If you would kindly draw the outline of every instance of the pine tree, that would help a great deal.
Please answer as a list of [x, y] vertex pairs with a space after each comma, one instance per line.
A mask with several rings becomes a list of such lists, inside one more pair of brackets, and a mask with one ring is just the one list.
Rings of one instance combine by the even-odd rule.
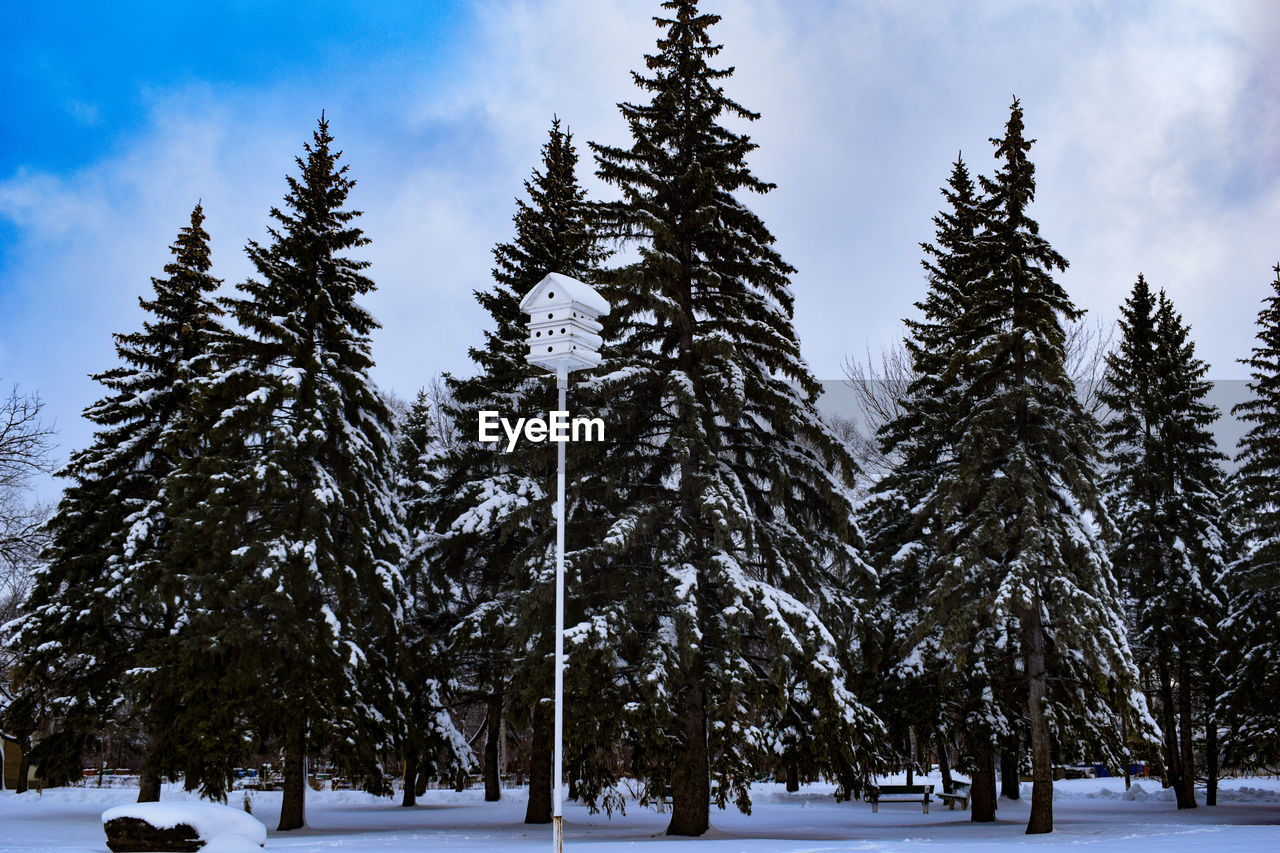
[[669, 788], [674, 806], [668, 834], [701, 835], [709, 826], [709, 801], [749, 809], [748, 785], [758, 765], [777, 753], [801, 752], [813, 773], [839, 778], [846, 792], [859, 789], [874, 766], [878, 721], [846, 688], [849, 661], [856, 653], [856, 617], [871, 580], [852, 520], [852, 460], [814, 409], [820, 387], [801, 358], [792, 320], [791, 273], [763, 222], [734, 195], [771, 190], [746, 165], [754, 143], [720, 124], [720, 119], [758, 117], [728, 98], [719, 84], [733, 72], [707, 64], [720, 50], [707, 33], [720, 17], [701, 13], [693, 0], [668, 0], [657, 53], [645, 58], [649, 75], [632, 75], [651, 102], [620, 105], [633, 137], [630, 149], [593, 144], [600, 178], [619, 189], [621, 200], [601, 206], [602, 229], [634, 246], [639, 260], [611, 272], [602, 291], [611, 304], [604, 375], [587, 386], [612, 432], [603, 445], [574, 445], [576, 498], [570, 525], [576, 544], [569, 575], [568, 688], [573, 696], [567, 728], [579, 738], [583, 795], [593, 802], [613, 779], [598, 756], [620, 741], [631, 746], [631, 772], [647, 782], [653, 800]]
[[1223, 479], [1219, 464], [1223, 459], [1210, 430], [1219, 413], [1204, 400], [1211, 386], [1204, 378], [1209, 366], [1195, 356], [1188, 330], [1163, 291], [1154, 296], [1142, 275], [1122, 309], [1120, 348], [1108, 356], [1106, 384], [1100, 396], [1113, 415], [1105, 426], [1108, 471], [1103, 485], [1117, 532], [1110, 557], [1133, 610], [1134, 646], [1143, 670], [1156, 675], [1165, 750], [1165, 763], [1180, 808], [1195, 808], [1193, 705], [1205, 705], [1212, 727], [1214, 694], [1202, 690], [1215, 681], [1216, 631], [1224, 607], [1216, 588], [1224, 568], [1224, 538], [1221, 528]]
[[209, 274], [211, 263], [202, 207], [198, 203], [170, 249], [174, 259], [164, 267], [165, 278], [152, 278], [155, 298], [138, 300], [147, 317], [141, 331], [114, 336], [121, 365], [93, 377], [110, 392], [83, 413], [97, 428], [91, 447], [76, 453], [60, 475], [69, 482], [48, 529], [51, 541], [31, 594], [28, 613], [9, 642], [24, 650], [21, 665], [28, 702], [41, 695], [51, 703], [59, 728], [32, 753], [47, 783], [79, 778], [80, 754], [87, 738], [107, 721], [133, 709], [145, 732], [145, 753], [139, 801], [158, 800], [160, 772], [170, 769], [174, 744], [166, 737], [166, 719], [174, 713], [172, 693], [154, 690], [152, 672], [182, 615], [174, 597], [181, 582], [178, 568], [164, 540], [172, 524], [163, 486], [178, 461], [200, 449], [186, 428], [195, 385], [201, 381], [202, 361], [218, 328], [221, 311], [210, 299], [220, 282]]
[[375, 286], [363, 273], [368, 264], [344, 254], [369, 243], [353, 221], [360, 213], [343, 207], [353, 186], [323, 118], [288, 184], [284, 208], [272, 208], [269, 246], [250, 241], [246, 250], [259, 275], [238, 285], [241, 296], [222, 300], [242, 331], [217, 342], [218, 373], [208, 384], [203, 408], [209, 419], [210, 453], [181, 468], [173, 489], [183, 508], [177, 542], [190, 567], [187, 583], [189, 617], [181, 633], [193, 704], [183, 721], [201, 765], [185, 781], [214, 797], [224, 794], [231, 763], [246, 747], [246, 735], [283, 746], [285, 780], [280, 830], [304, 825], [304, 763], [307, 753], [328, 748], [372, 790], [384, 790], [376, 750], [390, 746], [394, 717], [404, 698], [396, 658], [401, 627], [403, 586], [399, 570], [404, 531], [392, 479], [392, 415], [371, 380], [370, 336], [378, 323], [355, 301]]
[[1230, 614], [1224, 629], [1232, 634], [1234, 669], [1228, 673], [1224, 709], [1238, 721], [1233, 754], [1238, 764], [1269, 765], [1280, 759], [1280, 650], [1280, 410], [1280, 264], [1276, 264], [1272, 295], [1267, 297], [1258, 316], [1257, 343], [1243, 363], [1250, 368], [1252, 398], [1236, 406], [1232, 412], [1251, 426], [1239, 444], [1239, 512], [1242, 553], [1229, 568]]
[[429, 559], [438, 537], [433, 531], [431, 509], [440, 489], [434, 463], [457, 439], [447, 411], [442, 384], [437, 380], [429, 392], [421, 389], [399, 429], [397, 439], [397, 486], [404, 512], [406, 528], [410, 533], [401, 570], [405, 582], [407, 603], [400, 660], [408, 689], [400, 715], [404, 727], [399, 738], [399, 750], [404, 769], [402, 806], [414, 806], [418, 789], [431, 778], [450, 779], [471, 769], [471, 749], [447, 708], [457, 691], [458, 681], [447, 653], [451, 590], [436, 585], [440, 575], [432, 571]]
[[[493, 328], [485, 331], [485, 346], [470, 350], [479, 372], [471, 378], [445, 378], [453, 404], [449, 412], [465, 437], [434, 460], [435, 499], [429, 511], [436, 535], [429, 559], [438, 586], [454, 591], [449, 627], [454, 665], [473, 699], [486, 705], [484, 772], [487, 801], [500, 798], [498, 757], [502, 720], [509, 716], [534, 722], [534, 763], [551, 754], [552, 742], [536, 707], [551, 695], [552, 670], [549, 663], [552, 590], [543, 574], [552, 500], [546, 489], [555, 472], [553, 445], [521, 443], [509, 452], [504, 444], [484, 444], [473, 439], [479, 411], [498, 411], [508, 418], [540, 416], [553, 407], [554, 393], [541, 370], [527, 364], [526, 322], [519, 301], [550, 271], [590, 281], [603, 255], [586, 220], [585, 192], [576, 179], [577, 154], [570, 134], [554, 119], [542, 152], [542, 164], [523, 185], [529, 200], [516, 199], [515, 240], [494, 247], [493, 288], [474, 294], [493, 320]], [[547, 773], [532, 776], [526, 822], [543, 823], [551, 821], [550, 764]]]
[[[957, 338], [970, 292], [978, 276], [974, 255], [983, 213], [979, 194], [962, 159], [957, 158], [943, 194], [949, 208], [935, 217], [936, 243], [923, 245], [929, 290], [917, 307], [922, 317], [905, 321], [910, 333], [904, 342], [914, 378], [901, 405], [901, 414], [884, 425], [877, 436], [882, 454], [895, 464], [877, 484], [862, 509], [871, 560], [879, 576], [879, 601], [872, 618], [876, 628], [869, 666], [880, 671], [882, 714], [894, 743], [904, 745], [937, 732], [946, 740], [951, 739], [956, 702], [942, 688], [943, 663], [938, 659], [942, 639], [936, 628], [924, 628], [921, 594], [935, 566], [939, 520], [929, 514], [938, 508], [927, 500], [946, 467], [954, 463], [955, 417], [959, 388], [948, 383], [946, 372], [953, 359], [964, 353], [965, 342]], [[975, 763], [973, 819], [994, 819], [994, 787], [987, 797], [989, 758], [971, 756], [964, 764]], [[978, 743], [984, 747], [991, 739], [983, 736]]]
[[[1108, 524], [1097, 489], [1095, 424], [1079, 403], [1065, 365], [1063, 321], [1080, 315], [1052, 274], [1067, 263], [1044, 239], [1026, 211], [1035, 193], [1034, 167], [1026, 155], [1033, 141], [1024, 138], [1021, 106], [1015, 99], [1003, 138], [992, 140], [1001, 165], [994, 178], [982, 178], [984, 228], [975, 251], [982, 277], [975, 283], [958, 335], [966, 344], [947, 371], [947, 382], [960, 389], [953, 462], [941, 476], [933, 496], [941, 524], [938, 569], [930, 586], [925, 628], [937, 628], [959, 679], [985, 681], [978, 693], [969, 688], [967, 716], [978, 737], [1011, 729], [1010, 699], [1025, 702], [1032, 751], [1033, 793], [1028, 833], [1052, 831], [1052, 744], [1064, 750], [1085, 744], [1114, 764], [1123, 759], [1117, 736], [1125, 723], [1139, 736], [1149, 728], [1120, 609], [1119, 594], [1098, 529]], [[1012, 670], [1019, 674], [1012, 684], [1002, 676]]]

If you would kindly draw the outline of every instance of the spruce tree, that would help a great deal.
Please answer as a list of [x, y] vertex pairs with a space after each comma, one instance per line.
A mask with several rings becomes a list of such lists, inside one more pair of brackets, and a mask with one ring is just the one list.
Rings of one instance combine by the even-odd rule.
[[749, 809], [749, 780], [770, 756], [800, 750], [813, 773], [839, 779], [845, 792], [860, 790], [874, 766], [879, 723], [846, 686], [860, 608], [871, 581], [852, 519], [853, 462], [814, 408], [820, 388], [802, 359], [792, 322], [791, 268], [772, 247], [773, 236], [736, 195], [772, 189], [748, 168], [751, 140], [719, 122], [758, 117], [726, 96], [720, 83], [733, 73], [707, 64], [720, 50], [707, 33], [720, 17], [700, 12], [694, 0], [667, 0], [656, 53], [646, 57], [647, 73], [632, 76], [651, 101], [619, 106], [633, 136], [629, 149], [593, 144], [600, 178], [618, 189], [621, 199], [600, 207], [602, 230], [635, 248], [637, 261], [610, 272], [602, 290], [612, 306], [606, 330], [608, 353], [600, 378], [586, 385], [611, 431], [607, 443], [574, 447], [576, 498], [570, 527], [576, 539], [569, 576], [569, 729], [580, 738], [583, 795], [594, 802], [613, 779], [600, 757], [617, 741], [631, 746], [631, 768], [656, 801], [669, 788], [673, 805], [669, 835], [700, 835], [708, 829], [710, 800]]
[[[936, 626], [927, 626], [921, 595], [935, 569], [939, 523], [936, 505], [927, 500], [945, 469], [954, 463], [955, 413], [960, 389], [948, 381], [947, 370], [952, 361], [965, 352], [966, 343], [957, 337], [978, 274], [975, 257], [976, 239], [982, 228], [982, 200], [962, 158], [957, 158], [943, 192], [948, 208], [935, 217], [936, 242], [923, 244], [928, 290], [924, 299], [916, 304], [920, 318], [905, 320], [909, 334], [904, 343], [914, 377], [900, 406], [901, 414], [885, 424], [877, 434], [881, 451], [894, 465], [874, 487], [862, 509], [872, 563], [879, 576], [879, 600], [872, 619], [876, 628], [868, 665], [879, 671], [881, 713], [896, 745], [937, 734], [946, 742], [954, 735], [954, 716], [963, 708], [953, 679], [944, 684], [945, 663], [939, 659], [942, 638]], [[989, 751], [992, 736], [977, 738], [977, 755], [967, 755], [963, 764], [975, 774], [971, 815], [976, 820], [994, 820], [995, 799]]]
[[1104, 431], [1108, 466], [1103, 488], [1116, 529], [1110, 557], [1133, 611], [1133, 646], [1144, 671], [1155, 674], [1165, 749], [1165, 765], [1180, 808], [1195, 808], [1193, 706], [1204, 706], [1210, 727], [1216, 725], [1213, 707], [1216, 697], [1203, 689], [1216, 681], [1217, 628], [1224, 606], [1216, 589], [1223, 571], [1225, 540], [1221, 529], [1222, 459], [1210, 430], [1218, 411], [1204, 400], [1211, 386], [1204, 378], [1209, 366], [1195, 356], [1188, 330], [1163, 291], [1154, 295], [1141, 274], [1121, 312], [1119, 349], [1108, 355], [1106, 381], [1100, 397], [1112, 413]]
[[[947, 382], [959, 389], [953, 459], [932, 494], [940, 524], [938, 571], [929, 586], [926, 628], [936, 628], [958, 678], [988, 682], [977, 692], [968, 690], [970, 720], [979, 737], [1008, 728], [1011, 699], [1023, 703], [1029, 726], [1034, 784], [1028, 834], [1052, 831], [1052, 751], [1084, 745], [1113, 763], [1125, 760], [1117, 737], [1125, 723], [1139, 736], [1150, 729], [1120, 611], [1119, 594], [1099, 531], [1109, 523], [1097, 490], [1096, 424], [1079, 403], [1065, 365], [1063, 321], [1080, 315], [1053, 275], [1067, 264], [1039, 233], [1038, 224], [1026, 213], [1035, 193], [1034, 167], [1026, 155], [1033, 141], [1024, 138], [1022, 109], [1015, 99], [1003, 138], [992, 139], [1000, 166], [994, 178], [982, 177], [984, 227], [975, 247], [979, 274], [957, 335], [964, 344], [947, 372]], [[1001, 677], [1012, 670], [1019, 674], [1012, 684]]]
[[1280, 264], [1276, 264], [1272, 290], [1258, 316], [1257, 343], [1243, 363], [1250, 368], [1250, 399], [1236, 406], [1232, 412], [1251, 426], [1240, 442], [1238, 488], [1241, 553], [1228, 570], [1230, 613], [1225, 629], [1231, 633], [1234, 666], [1227, 679], [1224, 708], [1238, 723], [1233, 753], [1237, 765], [1273, 765], [1280, 757], [1280, 516]]
[[281, 745], [284, 758], [284, 796], [279, 829], [303, 826], [305, 755], [326, 749], [373, 791], [387, 787], [378, 770], [377, 750], [389, 746], [403, 694], [396, 661], [404, 593], [399, 569], [404, 533], [393, 482], [392, 415], [371, 380], [370, 335], [378, 324], [356, 301], [375, 286], [363, 272], [368, 263], [345, 254], [368, 243], [345, 204], [353, 183], [332, 147], [328, 123], [322, 116], [280, 208], [272, 208], [269, 245], [250, 241], [246, 250], [258, 274], [237, 286], [241, 295], [222, 302], [241, 330], [218, 340], [218, 372], [207, 385], [203, 409], [209, 421], [210, 452], [178, 471], [174, 493], [184, 506], [177, 540], [189, 567], [182, 661], [195, 685], [184, 723], [202, 763], [185, 781], [213, 796], [222, 796], [234, 760], [254, 739]]
[[458, 690], [458, 677], [447, 654], [451, 590], [436, 585], [441, 575], [431, 570], [430, 556], [438, 539], [433, 528], [431, 510], [440, 488], [434, 462], [458, 439], [441, 397], [442, 386], [437, 382], [430, 391], [420, 390], [399, 428], [396, 442], [397, 486], [409, 535], [401, 569], [406, 591], [406, 608], [399, 660], [407, 687], [400, 713], [399, 754], [404, 767], [402, 806], [415, 806], [418, 790], [430, 779], [452, 779], [472, 768], [471, 750], [448, 708]]
[[174, 259], [164, 267], [165, 278], [152, 278], [154, 298], [138, 300], [147, 317], [140, 331], [114, 336], [120, 365], [94, 377], [109, 393], [83, 413], [97, 428], [91, 446], [76, 453], [60, 475], [68, 483], [49, 526], [50, 543], [32, 589], [27, 612], [9, 642], [23, 651], [20, 667], [28, 702], [38, 695], [51, 703], [57, 729], [41, 741], [33, 755], [46, 782], [56, 784], [79, 776], [80, 754], [87, 738], [107, 721], [133, 710], [144, 729], [145, 751], [139, 801], [158, 800], [161, 771], [173, 771], [171, 756], [176, 746], [167, 736], [167, 721], [175, 712], [173, 692], [162, 687], [168, 674], [154, 672], [184, 614], [177, 604], [181, 572], [165, 541], [173, 525], [165, 492], [166, 479], [182, 458], [201, 451], [188, 428], [192, 402], [212, 336], [218, 334], [221, 311], [210, 299], [220, 282], [210, 275], [211, 261], [202, 207], [198, 203], [170, 249]]
[[484, 444], [475, 439], [479, 411], [499, 411], [506, 418], [542, 416], [554, 406], [554, 392], [543, 371], [527, 364], [526, 321], [519, 301], [550, 272], [590, 281], [603, 255], [588, 224], [584, 192], [576, 178], [577, 155], [570, 132], [561, 130], [559, 118], [554, 119], [541, 153], [541, 165], [523, 185], [529, 200], [516, 199], [515, 240], [494, 247], [493, 288], [474, 294], [493, 320], [483, 346], [469, 352], [479, 371], [471, 378], [446, 377], [452, 416], [463, 437], [433, 461], [436, 484], [429, 513], [436, 533], [429, 558], [436, 586], [451, 589], [450, 650], [456, 672], [474, 701], [486, 705], [484, 775], [487, 800], [500, 798], [498, 757], [502, 721], [508, 717], [534, 724], [533, 762], [548, 771], [532, 775], [526, 822], [543, 823], [551, 820], [550, 756], [553, 744], [538, 706], [551, 696], [552, 674], [549, 660], [552, 590], [543, 574], [552, 500], [547, 488], [555, 475], [554, 445], [522, 442], [509, 452], [505, 444]]

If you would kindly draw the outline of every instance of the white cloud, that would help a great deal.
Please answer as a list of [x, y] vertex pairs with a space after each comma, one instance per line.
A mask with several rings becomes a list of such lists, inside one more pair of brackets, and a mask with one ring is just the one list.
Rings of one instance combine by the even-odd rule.
[[[1082, 306], [1110, 318], [1140, 269], [1175, 297], [1219, 376], [1241, 375], [1230, 363], [1248, 350], [1254, 316], [1279, 254], [1274, 237], [1280, 210], [1280, 71], [1268, 62], [1280, 37], [1280, 15], [1270, 3], [903, 4], [746, 0], [706, 4], [727, 16], [712, 34], [726, 45], [721, 60], [738, 68], [727, 93], [764, 117], [748, 129], [761, 147], [751, 158], [755, 170], [779, 189], [749, 201], [779, 238], [778, 249], [796, 267], [797, 325], [805, 352], [820, 378], [836, 378], [844, 356], [893, 342], [923, 287], [917, 243], [929, 238], [940, 187], [959, 148], [975, 170], [991, 171], [990, 137], [1000, 133], [1013, 94], [1023, 99], [1040, 183], [1036, 211], [1047, 237], [1073, 262], [1065, 282]], [[0, 282], [0, 376], [42, 390], [63, 427], [64, 446], [81, 446], [88, 437], [77, 414], [98, 392], [84, 375], [112, 365], [110, 334], [137, 326], [136, 300], [167, 260], [167, 248], [197, 198], [204, 198], [217, 273], [232, 285], [250, 272], [240, 247], [258, 237], [323, 106], [358, 184], [352, 202], [363, 211], [377, 291], [368, 305], [386, 326], [375, 339], [379, 380], [406, 397], [438, 370], [467, 370], [466, 347], [479, 343], [485, 319], [470, 292], [488, 286], [492, 244], [511, 238], [512, 201], [536, 160], [553, 112], [573, 128], [582, 158], [580, 176], [596, 195], [611, 195], [594, 177], [587, 140], [624, 146], [629, 141], [615, 102], [644, 99], [629, 76], [655, 44], [657, 4], [622, 0], [512, 0], [482, 6], [477, 39], [461, 62], [430, 77], [353, 79], [349, 89], [318, 91], [301, 82], [262, 90], [197, 88], [154, 94], [149, 121], [122, 147], [66, 177], [20, 172], [0, 182], [0, 213], [19, 235]]]

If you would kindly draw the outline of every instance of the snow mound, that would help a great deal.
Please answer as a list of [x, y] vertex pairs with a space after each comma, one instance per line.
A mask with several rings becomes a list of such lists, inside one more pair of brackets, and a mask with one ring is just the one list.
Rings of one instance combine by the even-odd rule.
[[1153, 794], [1148, 792], [1143, 785], [1137, 782], [1133, 782], [1128, 790], [1124, 792], [1123, 799], [1127, 801], [1144, 801], [1152, 799]]
[[245, 850], [258, 851], [266, 842], [266, 829], [263, 823], [242, 810], [221, 804], [202, 802], [148, 802], [117, 806], [104, 811], [101, 817], [103, 824], [119, 818], [135, 818], [159, 829], [169, 829], [185, 824], [192, 827], [207, 844], [201, 849], [206, 853], [240, 853]]

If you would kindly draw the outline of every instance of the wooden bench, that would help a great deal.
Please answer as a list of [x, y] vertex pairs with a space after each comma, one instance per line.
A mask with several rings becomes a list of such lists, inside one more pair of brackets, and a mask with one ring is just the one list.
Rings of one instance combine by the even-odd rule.
[[958, 804], [962, 810], [967, 810], [969, 806], [971, 787], [971, 783], [957, 782], [953, 782], [950, 786], [951, 790], [938, 794], [939, 798], [947, 804], [949, 810], [953, 810]]
[[929, 802], [934, 789], [933, 785], [884, 785], [872, 787], [869, 793], [869, 798], [872, 805], [873, 813], [878, 813], [878, 805], [882, 802], [918, 802], [922, 804], [923, 813], [927, 814], [929, 810]]

